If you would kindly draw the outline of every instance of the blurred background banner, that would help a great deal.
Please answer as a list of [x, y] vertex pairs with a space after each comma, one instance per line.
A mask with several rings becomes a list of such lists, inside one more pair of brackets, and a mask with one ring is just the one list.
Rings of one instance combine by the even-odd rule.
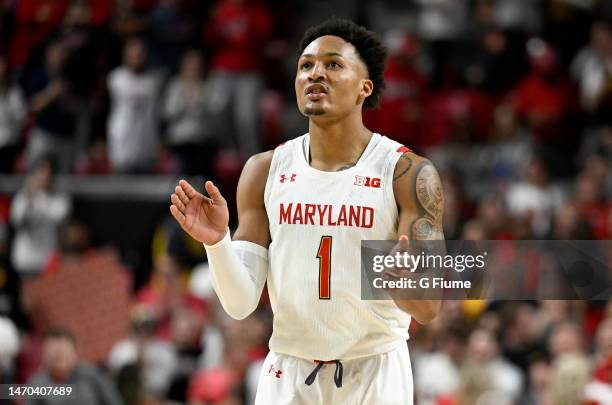
[[[612, 241], [606, 240], [579, 241], [567, 240], [559, 241], [545, 240], [467, 241], [447, 240], [443, 241], [417, 241], [404, 251], [397, 249], [397, 241], [362, 241], [362, 299], [391, 299], [388, 293], [390, 288], [394, 298], [409, 299], [432, 299], [433, 290], [439, 299], [452, 300], [488, 300], [492, 301], [507, 300], [597, 300], [606, 301], [612, 299]], [[397, 269], [396, 285], [386, 288], [382, 282], [385, 278], [384, 274], [387, 269]]]
[[107, 354], [115, 342], [128, 333], [130, 286], [128, 276], [114, 251], [101, 251], [86, 256], [79, 261], [58, 261], [50, 276], [28, 280], [23, 285], [23, 299], [28, 311], [32, 314], [33, 327], [43, 331], [61, 327], [71, 330], [79, 343], [79, 354], [85, 361], [100, 362], [105, 360]]

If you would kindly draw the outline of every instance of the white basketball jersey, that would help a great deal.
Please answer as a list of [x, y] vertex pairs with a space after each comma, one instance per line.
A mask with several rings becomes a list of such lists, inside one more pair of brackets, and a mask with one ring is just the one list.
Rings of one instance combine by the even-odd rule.
[[398, 308], [393, 301], [366, 301], [361, 299], [361, 240], [397, 240], [398, 211], [393, 191], [393, 172], [398, 159], [407, 148], [396, 142], [375, 133], [356, 165], [348, 169], [336, 172], [321, 171], [310, 166], [307, 160], [309, 145], [309, 133], [289, 141], [275, 149], [266, 185], [264, 198], [270, 226], [269, 267], [267, 282], [274, 318], [270, 347], [272, 351], [312, 360], [350, 359], [383, 353], [394, 349], [407, 339], [410, 316]]

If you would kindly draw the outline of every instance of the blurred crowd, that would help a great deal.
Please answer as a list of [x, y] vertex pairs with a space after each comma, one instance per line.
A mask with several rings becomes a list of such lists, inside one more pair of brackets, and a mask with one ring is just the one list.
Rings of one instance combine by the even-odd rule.
[[[435, 0], [342, 2], [257, 0], [0, 0], [0, 175], [25, 174], [24, 186], [14, 195], [0, 195], [0, 381], [43, 384], [69, 381], [82, 387], [80, 403], [97, 404], [233, 404], [252, 403], [271, 326], [271, 312], [265, 298], [256, 314], [238, 323], [225, 316], [213, 292], [202, 247], [187, 238], [170, 218], [161, 220], [153, 238], [153, 265], [140, 286], [123, 258], [117, 260], [130, 300], [116, 334], [109, 332], [105, 351], [89, 351], [91, 334], [105, 334], [107, 325], [79, 329], [62, 324], [50, 304], [25, 288], [29, 283], [49, 285], [70, 265], [86, 267], [116, 254], [110, 246], [99, 246], [89, 224], [76, 214], [77, 199], [54, 188], [55, 175], [70, 174], [80, 176], [138, 174], [196, 175], [216, 180], [233, 207], [233, 194], [242, 165], [248, 157], [307, 131], [307, 122], [296, 109], [293, 82], [296, 43], [305, 28], [333, 14], [355, 20], [380, 33], [389, 53], [381, 106], [364, 114], [367, 127], [401, 142], [433, 161], [440, 172], [445, 192], [444, 232], [447, 239], [612, 239], [612, 0]], [[448, 301], [432, 326], [412, 326], [410, 343], [418, 404], [445, 405], [603, 405], [612, 403], [612, 304], [606, 301], [462, 302]], [[95, 312], [84, 299], [81, 310]]]

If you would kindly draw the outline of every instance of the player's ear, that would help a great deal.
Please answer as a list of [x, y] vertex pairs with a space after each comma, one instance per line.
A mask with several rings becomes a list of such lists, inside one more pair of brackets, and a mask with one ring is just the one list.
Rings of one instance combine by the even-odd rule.
[[364, 99], [368, 97], [372, 94], [373, 90], [373, 84], [371, 80], [369, 79], [364, 79], [361, 81], [361, 85], [360, 96]]

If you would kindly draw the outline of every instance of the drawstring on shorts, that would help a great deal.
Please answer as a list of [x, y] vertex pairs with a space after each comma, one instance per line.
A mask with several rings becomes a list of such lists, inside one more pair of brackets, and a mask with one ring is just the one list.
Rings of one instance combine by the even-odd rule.
[[334, 380], [335, 384], [338, 388], [342, 387], [343, 367], [342, 363], [338, 360], [327, 361], [315, 360], [315, 362], [317, 365], [306, 379], [305, 384], [310, 386], [314, 381], [318, 373], [322, 367], [326, 364], [336, 364], [336, 367], [334, 375]]

